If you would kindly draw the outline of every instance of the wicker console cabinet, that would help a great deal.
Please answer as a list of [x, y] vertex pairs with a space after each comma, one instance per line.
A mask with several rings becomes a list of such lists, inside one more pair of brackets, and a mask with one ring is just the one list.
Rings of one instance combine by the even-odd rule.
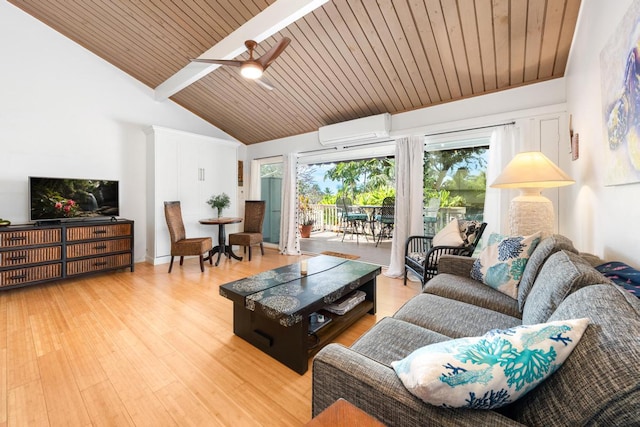
[[133, 221], [121, 219], [116, 221], [99, 221], [73, 222], [51, 225], [19, 225], [0, 228], [0, 290], [36, 284], [100, 272], [128, 268], [133, 272], [133, 237], [134, 225]]

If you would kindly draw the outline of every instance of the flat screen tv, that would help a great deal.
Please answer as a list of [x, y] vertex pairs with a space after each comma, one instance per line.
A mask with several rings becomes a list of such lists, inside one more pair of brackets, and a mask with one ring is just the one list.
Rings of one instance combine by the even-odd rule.
[[79, 179], [70, 179], [43, 177], [29, 177], [30, 220], [34, 221], [83, 219], [103, 217], [115, 217], [119, 215], [119, 181], [107, 180]]

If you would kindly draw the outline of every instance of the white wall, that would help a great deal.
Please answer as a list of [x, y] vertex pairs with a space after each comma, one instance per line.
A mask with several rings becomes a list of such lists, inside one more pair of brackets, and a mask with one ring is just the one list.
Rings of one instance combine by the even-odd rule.
[[[392, 120], [391, 136], [395, 138], [416, 134], [430, 135], [442, 132], [453, 131], [485, 126], [491, 126], [514, 121], [520, 132], [519, 151], [540, 150], [556, 163], [569, 156], [566, 148], [569, 142], [565, 98], [566, 89], [563, 78], [553, 80], [431, 107], [393, 115]], [[373, 147], [369, 145], [362, 148], [340, 151], [323, 149], [318, 140], [317, 131], [305, 134], [251, 145], [247, 148], [247, 159], [275, 156], [290, 152], [310, 152], [299, 159], [300, 163], [317, 163], [321, 161], [336, 161], [363, 156], [386, 155], [394, 155], [394, 146]], [[543, 194], [552, 201], [555, 211], [559, 213], [570, 206], [564, 204], [562, 200], [563, 189], [546, 189]], [[492, 225], [492, 230], [508, 233], [508, 223]], [[559, 221], [554, 224], [554, 230], [564, 233]], [[245, 181], [250, 182], [246, 176]]]
[[[504, 121], [520, 120], [526, 133], [533, 132], [525, 122], [532, 117], [564, 109], [566, 87], [563, 79], [555, 79], [549, 81], [453, 102], [393, 115], [391, 130], [392, 138], [423, 132], [427, 133], [454, 130], [477, 126], [498, 124]], [[323, 149], [318, 140], [317, 131], [304, 134], [255, 144], [247, 146], [247, 160], [278, 155], [290, 152], [300, 152]]]
[[[568, 112], [572, 114], [574, 131], [580, 134], [580, 158], [575, 161], [568, 160], [559, 165], [577, 181], [576, 185], [567, 188], [567, 203], [575, 207], [573, 211], [564, 213], [561, 217], [561, 226], [581, 250], [589, 251], [609, 260], [619, 260], [640, 267], [640, 241], [635, 223], [640, 217], [640, 184], [605, 187], [606, 154], [607, 144], [603, 130], [601, 92], [600, 53], [633, 2], [629, 0], [605, 1], [582, 1], [582, 4], [576, 33], [566, 74]], [[622, 75], [613, 75], [606, 78], [622, 79]]]
[[155, 102], [151, 89], [3, 0], [0, 0], [0, 140], [0, 217], [19, 223], [28, 221], [28, 176], [44, 176], [119, 180], [121, 216], [135, 220], [135, 260], [142, 261], [145, 254], [146, 231], [145, 128], [155, 125], [226, 139], [232, 138], [171, 101]]

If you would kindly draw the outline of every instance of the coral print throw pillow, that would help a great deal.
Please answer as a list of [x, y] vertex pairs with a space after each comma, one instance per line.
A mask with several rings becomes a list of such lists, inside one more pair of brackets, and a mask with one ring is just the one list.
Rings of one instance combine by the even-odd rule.
[[489, 238], [488, 244], [482, 251], [474, 263], [471, 272], [471, 278], [481, 282], [517, 300], [518, 292], [518, 286], [527, 262], [541, 239], [541, 232], [528, 236], [504, 236], [493, 232]]
[[493, 330], [480, 337], [454, 339], [422, 347], [400, 361], [391, 362], [394, 370], [408, 391], [427, 403], [446, 408], [493, 409], [512, 403], [530, 391], [556, 371], [572, 352], [589, 324], [589, 319], [580, 319], [557, 321], [541, 324], [519, 326], [504, 330]]

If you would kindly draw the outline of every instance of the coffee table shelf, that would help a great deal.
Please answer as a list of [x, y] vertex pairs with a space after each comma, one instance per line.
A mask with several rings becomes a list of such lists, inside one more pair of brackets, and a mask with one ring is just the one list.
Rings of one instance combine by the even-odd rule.
[[310, 334], [310, 337], [316, 336], [318, 341], [310, 340], [310, 347], [308, 351], [310, 357], [316, 354], [319, 350], [330, 342], [368, 312], [374, 311], [374, 305], [372, 301], [365, 300], [343, 315], [338, 315], [322, 310], [320, 311], [326, 316], [330, 316], [332, 319], [331, 323], [325, 327], [319, 330], [314, 334]]

